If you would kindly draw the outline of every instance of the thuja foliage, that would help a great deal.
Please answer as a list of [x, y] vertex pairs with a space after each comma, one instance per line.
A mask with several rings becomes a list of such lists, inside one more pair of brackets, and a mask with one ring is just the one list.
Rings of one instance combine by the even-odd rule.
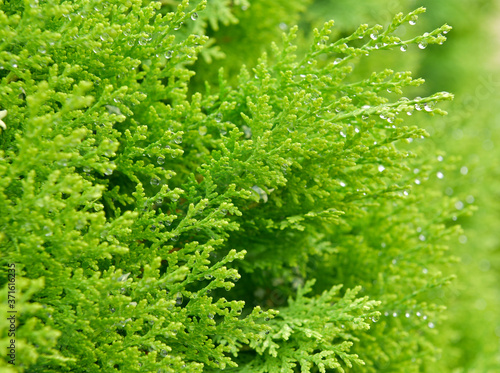
[[[404, 41], [397, 36], [400, 25], [414, 21], [425, 9], [397, 15], [387, 27], [362, 25], [350, 36], [331, 39], [333, 21], [314, 31], [314, 41], [304, 55], [295, 56], [297, 27], [284, 34], [282, 45], [272, 45], [272, 54], [263, 54], [255, 68], [242, 67], [232, 87], [221, 69], [218, 84], [188, 96], [189, 82], [195, 71], [189, 68], [209, 39], [200, 32], [175, 38], [182, 26], [196, 21], [207, 4], [182, 2], [174, 12], [165, 12], [158, 2], [126, 1], [92, 1], [26, 0], [22, 2], [0, 1], [0, 114], [0, 208], [2, 285], [7, 283], [7, 264], [16, 263], [17, 298], [16, 366], [7, 363], [8, 321], [0, 321], [2, 370], [32, 372], [135, 372], [233, 372], [421, 371], [437, 355], [429, 337], [441, 323], [441, 307], [434, 294], [450, 279], [439, 271], [449, 259], [445, 241], [457, 230], [454, 221], [468, 210], [425, 185], [429, 177], [440, 173], [440, 158], [423, 152], [419, 142], [428, 134], [417, 126], [405, 126], [404, 117], [444, 114], [435, 104], [453, 97], [444, 91], [427, 97], [403, 98], [405, 89], [424, 83], [407, 72], [379, 71], [358, 80], [352, 73], [368, 54], [444, 42], [448, 25]], [[6, 284], [0, 293], [2, 313], [8, 310]]]

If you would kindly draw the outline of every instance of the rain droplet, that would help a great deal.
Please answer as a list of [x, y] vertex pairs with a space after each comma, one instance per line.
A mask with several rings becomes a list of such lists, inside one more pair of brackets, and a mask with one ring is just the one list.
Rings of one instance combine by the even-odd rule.
[[209, 313], [208, 316], [209, 319], [214, 319], [214, 314]]
[[421, 49], [425, 49], [427, 47], [428, 43], [427, 41], [423, 40], [418, 44], [418, 47]]
[[174, 141], [174, 143], [178, 144], [182, 143], [182, 137], [178, 136], [180, 137], [177, 137]]
[[460, 172], [462, 175], [467, 175], [468, 171], [468, 168], [466, 166], [462, 166], [464, 167], [461, 167]]
[[249, 139], [250, 137], [251, 139], [252, 133], [252, 132], [251, 128], [245, 125], [244, 126], [243, 124], [242, 129], [245, 135], [245, 138]]
[[251, 188], [259, 195], [259, 199], [262, 199], [264, 202], [265, 204], [268, 200], [268, 197], [266, 192], [261, 188], [260, 187], [255, 185]]
[[191, 17], [192, 20], [195, 21], [198, 19], [198, 15], [196, 12], [192, 14]]
[[444, 178], [444, 174], [441, 172], [437, 172], [436, 176], [440, 179], [443, 179]]
[[466, 202], [470, 204], [474, 203], [475, 199], [474, 196], [470, 195], [469, 194], [466, 198]]
[[157, 159], [157, 163], [161, 165], [165, 163], [165, 158], [163, 156], [159, 156]]
[[419, 179], [417, 179], [413, 182], [415, 182], [415, 184], [420, 185], [421, 183]]
[[182, 292], [181, 294], [180, 292], [176, 294], [176, 305], [181, 305], [183, 302], [183, 297]]
[[434, 328], [435, 326], [435, 324], [431, 322], [429, 322], [428, 325], [429, 328]]
[[457, 201], [455, 204], [455, 208], [458, 210], [460, 210], [464, 208], [464, 205], [462, 201]]
[[341, 130], [340, 135], [345, 138], [346, 138], [346, 134], [344, 134]]
[[397, 317], [398, 315], [397, 311], [396, 313], [395, 311], [392, 315], [393, 317]]
[[215, 121], [219, 123], [220, 122], [222, 121], [223, 115], [221, 113], [217, 113], [215, 117]]
[[[428, 273], [428, 269], [427, 268], [423, 268], [422, 271], [423, 274], [427, 274]], [[418, 312], [417, 315], [418, 316], [420, 316]]]
[[413, 26], [414, 25], [416, 24], [418, 17], [414, 15], [414, 17], [413, 15], [409, 21], [409, 24]]
[[422, 234], [419, 235], [419, 240], [421, 241], [425, 241], [426, 239], [426, 237]]
[[336, 65], [340, 63], [341, 61], [342, 63], [342, 58], [338, 58], [334, 60], [333, 64]]
[[370, 33], [370, 38], [373, 40], [377, 40], [378, 36], [376, 33], [372, 33], [371, 35]]
[[170, 49], [169, 51], [165, 52], [165, 57], [166, 59], [170, 59], [172, 57], [173, 53]]
[[160, 184], [160, 180], [156, 178], [152, 178], [150, 182], [152, 186], [158, 186]]
[[118, 277], [117, 281], [120, 282], [125, 282], [128, 278], [131, 273], [127, 273], [125, 274], [124, 274], [119, 277]]
[[401, 45], [400, 49], [402, 52], [406, 52], [407, 50], [407, 45]]
[[46, 236], [52, 236], [52, 234], [53, 234], [51, 230], [48, 226], [44, 226], [43, 229], [45, 237]]
[[167, 351], [163, 349], [160, 351], [160, 353], [162, 357], [166, 357], [167, 355]]
[[201, 136], [205, 136], [207, 133], [207, 127], [205, 126], [201, 126], [198, 131]]
[[109, 176], [113, 174], [113, 170], [110, 168], [106, 168], [106, 170], [104, 172], [105, 175]]
[[339, 186], [345, 187], [346, 185], [347, 184], [341, 181], [339, 184], [341, 185]]
[[410, 316], [411, 316], [409, 312], [406, 312], [405, 315], [406, 318], [410, 318]]
[[378, 167], [378, 171], [381, 172], [382, 172], [386, 169], [385, 168], [383, 165], [379, 165]]

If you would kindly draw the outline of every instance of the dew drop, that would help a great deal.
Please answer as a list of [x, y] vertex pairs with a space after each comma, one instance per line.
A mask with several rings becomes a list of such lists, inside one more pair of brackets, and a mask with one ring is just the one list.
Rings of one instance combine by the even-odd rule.
[[51, 230], [48, 226], [45, 226], [43, 227], [44, 235], [48, 237], [48, 236], [52, 236], [52, 234], [53, 234]]
[[165, 57], [166, 59], [170, 59], [172, 57], [173, 53], [170, 49], [169, 51], [165, 52]]
[[435, 324], [431, 322], [429, 322], [428, 325], [429, 328], [434, 328], [435, 326]]
[[370, 33], [370, 38], [373, 40], [377, 40], [378, 36], [377, 34], [373, 33], [371, 35]]
[[[422, 271], [423, 274], [427, 274], [428, 273], [428, 269], [427, 268], [423, 268]], [[418, 312], [417, 315], [418, 316], [420, 316]]]
[[164, 164], [165, 162], [165, 158], [163, 156], [159, 156], [157, 159], [157, 163], [160, 165]]
[[105, 175], [109, 176], [113, 174], [113, 170], [110, 168], [106, 168], [104, 172]]
[[162, 357], [166, 357], [167, 355], [167, 351], [163, 349], [160, 351], [160, 353]]
[[131, 273], [127, 273], [125, 274], [124, 274], [119, 277], [118, 277], [117, 281], [120, 282], [125, 282], [128, 278]]
[[407, 50], [407, 45], [401, 45], [400, 49], [402, 52], [406, 52]]
[[460, 172], [462, 175], [467, 175], [468, 171], [468, 168], [466, 166], [462, 166], [464, 167], [461, 167]]
[[221, 113], [217, 113], [215, 117], [215, 121], [219, 123], [222, 121], [223, 115]]
[[396, 313], [395, 311], [392, 315], [393, 317], [397, 317], [398, 315], [397, 311]]
[[196, 12], [192, 14], [191, 17], [192, 20], [195, 21], [198, 19], [198, 15]]
[[420, 185], [421, 183], [419, 179], [417, 179], [413, 182], [415, 182], [415, 184]]
[[381, 172], [382, 172], [386, 169], [385, 168], [383, 165], [379, 165], [378, 167], [378, 171]]
[[341, 185], [339, 186], [345, 187], [346, 185], [347, 184], [341, 181], [339, 184]]
[[425, 241], [426, 239], [425, 235], [421, 234], [419, 236], [419, 240], [421, 241]]
[[438, 177], [436, 178], [443, 179], [444, 178], [444, 174], [441, 172], [437, 172], [436, 176]]
[[346, 134], [344, 134], [341, 130], [340, 135], [345, 138], [346, 138]]
[[245, 135], [245, 139], [246, 138], [248, 139], [252, 137], [252, 132], [251, 128], [245, 125], [244, 126], [243, 124], [242, 129]]
[[178, 136], [180, 137], [177, 137], [174, 141], [174, 143], [178, 144], [182, 143], [182, 137]]
[[410, 318], [410, 316], [411, 316], [409, 312], [406, 312], [405, 315], [406, 318]]
[[180, 292], [176, 294], [176, 305], [181, 305], [183, 302], [183, 297], [182, 292], [181, 294]]
[[424, 40], [422, 41], [418, 44], [419, 49], [420, 48], [421, 49], [425, 49], [427, 47], [428, 43], [428, 42]]
[[409, 24], [413, 26], [413, 25], [417, 25], [416, 24], [418, 17], [414, 15], [414, 17], [413, 15], [409, 21]]
[[455, 204], [455, 208], [458, 210], [462, 210], [464, 207], [464, 205], [462, 201], [457, 201]]
[[205, 136], [207, 133], [207, 127], [205, 126], [201, 126], [198, 131], [201, 136]]
[[158, 186], [160, 184], [160, 180], [156, 178], [152, 178], [150, 182], [152, 186]]

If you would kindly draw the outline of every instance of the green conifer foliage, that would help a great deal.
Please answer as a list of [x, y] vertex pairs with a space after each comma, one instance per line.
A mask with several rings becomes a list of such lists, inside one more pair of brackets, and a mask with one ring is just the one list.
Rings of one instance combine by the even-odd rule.
[[[447, 260], [445, 240], [457, 230], [452, 217], [468, 211], [456, 208], [455, 201], [424, 189], [429, 177], [439, 171], [439, 161], [414, 144], [427, 133], [421, 128], [404, 125], [406, 115], [445, 114], [435, 104], [453, 98], [446, 91], [422, 98], [402, 98], [405, 88], [422, 84], [408, 72], [379, 71], [358, 80], [352, 73], [368, 54], [415, 45], [443, 43], [449, 25], [404, 41], [395, 35], [396, 29], [425, 11], [421, 8], [407, 15], [398, 14], [387, 27], [362, 25], [351, 35], [337, 39], [330, 38], [333, 21], [314, 31], [314, 41], [305, 55], [295, 56], [297, 27], [284, 34], [282, 46], [272, 45], [272, 54], [263, 54], [255, 68], [242, 67], [234, 87], [220, 70], [219, 84], [188, 97], [189, 82], [194, 72], [186, 67], [198, 57], [208, 38], [200, 32], [176, 38], [180, 25], [197, 21], [207, 2], [180, 3], [174, 12], [164, 13], [159, 2], [82, 0], [73, 2], [26, 0], [22, 2], [0, 1], [0, 120], [0, 243], [2, 248], [1, 309], [7, 311], [7, 264], [17, 264], [18, 362], [14, 370], [2, 348], [0, 367], [21, 372], [146, 372], [238, 372], [417, 371], [436, 353], [428, 337], [440, 323], [440, 306], [430, 295], [449, 280], [435, 269]], [[0, 321], [0, 345], [8, 346], [8, 323]]]

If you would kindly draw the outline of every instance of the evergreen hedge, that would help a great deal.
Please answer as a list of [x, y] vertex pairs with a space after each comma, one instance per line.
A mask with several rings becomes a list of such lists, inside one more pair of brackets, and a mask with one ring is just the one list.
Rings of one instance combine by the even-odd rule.
[[[472, 208], [434, 185], [453, 165], [443, 162], [443, 152], [429, 152], [421, 140], [428, 135], [419, 120], [446, 113], [438, 106], [453, 96], [444, 91], [423, 97], [403, 96], [424, 82], [407, 71], [365, 71], [366, 56], [442, 44], [451, 28], [447, 25], [402, 39], [400, 25], [413, 25], [425, 9], [396, 15], [388, 25], [362, 25], [351, 34], [332, 36], [333, 21], [314, 31], [307, 49], [297, 40], [298, 28], [285, 26], [281, 44], [272, 43], [266, 54], [260, 41], [271, 40], [277, 30], [248, 20], [233, 37], [234, 48], [217, 48], [225, 39], [216, 30], [242, 18], [272, 20], [286, 15], [284, 2], [272, 2], [268, 19], [263, 1], [183, 2], [173, 9], [170, 2], [80, 0], [26, 0], [22, 2], [0, 1], [0, 145], [0, 189], [1, 301], [2, 315], [16, 309], [15, 366], [8, 353], [11, 343], [9, 319], [0, 320], [1, 368], [7, 372], [218, 372], [222, 370], [237, 372], [417, 372], [430, 369], [440, 353], [434, 338], [443, 321], [443, 302], [434, 296], [453, 276], [442, 272], [455, 259], [447, 253], [447, 241], [461, 231], [456, 222]], [[15, 305], [8, 297], [13, 263], [15, 267]], [[245, 67], [235, 58], [244, 49], [255, 67]], [[304, 8], [297, 0], [289, 3], [295, 13]], [[229, 57], [213, 64], [224, 53]], [[421, 118], [407, 123], [409, 116]]]

